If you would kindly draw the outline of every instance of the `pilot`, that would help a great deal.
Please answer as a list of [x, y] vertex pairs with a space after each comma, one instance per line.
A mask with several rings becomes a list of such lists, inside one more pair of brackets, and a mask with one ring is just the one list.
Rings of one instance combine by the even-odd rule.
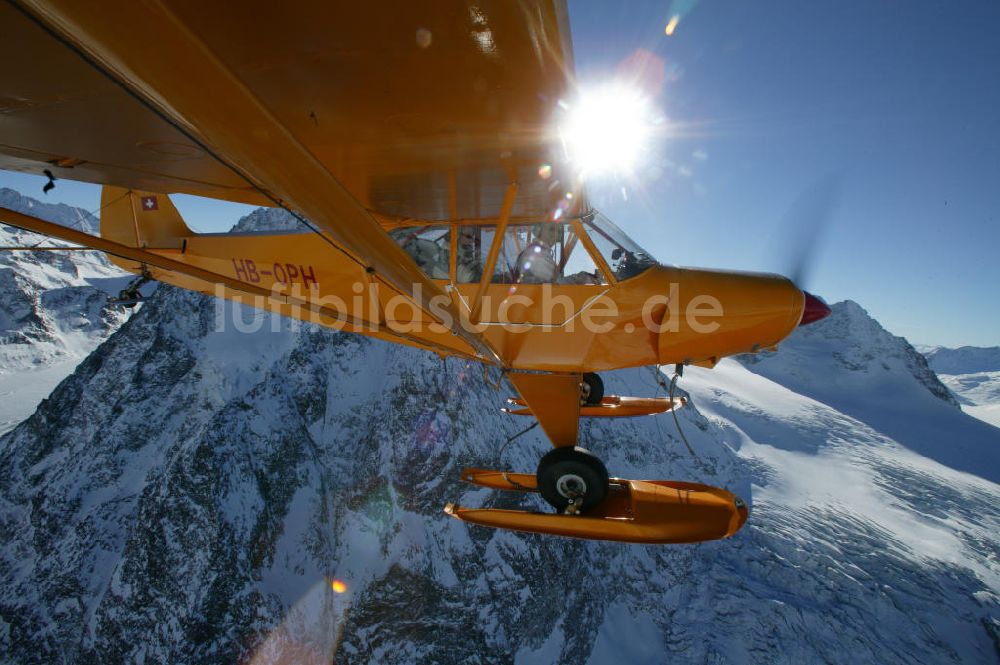
[[634, 253], [625, 249], [619, 247], [614, 250], [611, 255], [612, 260], [618, 263], [612, 266], [618, 280], [624, 280], [639, 274], [649, 267], [649, 261], [644, 261]]
[[481, 249], [477, 247], [479, 238], [479, 228], [472, 226], [460, 226], [458, 230], [456, 264], [456, 277], [458, 283], [467, 283], [479, 281], [482, 275]]
[[[411, 229], [403, 229], [393, 232], [393, 235], [403, 250], [407, 252], [422, 271], [433, 279], [448, 279], [449, 267], [448, 235], [439, 236], [437, 243], [425, 235], [433, 236], [435, 232], [441, 232], [433, 227], [422, 227], [415, 230]], [[443, 246], [439, 245], [439, 241], [445, 244]]]
[[448, 250], [439, 246], [431, 240], [420, 238], [416, 238], [405, 248], [423, 272], [433, 279], [448, 279]]

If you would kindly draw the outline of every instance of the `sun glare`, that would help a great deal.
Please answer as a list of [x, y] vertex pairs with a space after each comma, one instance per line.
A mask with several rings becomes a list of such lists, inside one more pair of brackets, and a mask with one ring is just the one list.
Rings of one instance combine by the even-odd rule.
[[652, 105], [639, 91], [622, 85], [610, 85], [582, 93], [576, 102], [569, 106], [560, 133], [568, 157], [583, 177], [609, 175], [630, 175], [635, 171], [652, 138], [655, 123]]

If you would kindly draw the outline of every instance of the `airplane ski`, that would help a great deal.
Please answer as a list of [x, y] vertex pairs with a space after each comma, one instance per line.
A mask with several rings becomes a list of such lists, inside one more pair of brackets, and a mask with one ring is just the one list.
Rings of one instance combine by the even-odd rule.
[[[611, 478], [607, 497], [587, 514], [573, 515], [510, 510], [465, 508], [450, 502], [444, 509], [447, 514], [469, 523], [490, 527], [579, 538], [653, 544], [688, 543], [726, 538], [737, 532], [747, 520], [748, 508], [744, 501], [726, 490], [696, 483], [659, 480], [631, 480]], [[487, 488], [510, 491], [538, 492], [535, 475], [476, 469], [464, 469], [461, 476], [463, 480]]]
[[[684, 406], [687, 400], [683, 397], [669, 398], [646, 398], [622, 396], [608, 396], [603, 398], [601, 404], [580, 406], [580, 417], [627, 417], [659, 414]], [[511, 404], [521, 408], [502, 408], [504, 412], [514, 415], [534, 415], [523, 399], [511, 397], [507, 401]]]

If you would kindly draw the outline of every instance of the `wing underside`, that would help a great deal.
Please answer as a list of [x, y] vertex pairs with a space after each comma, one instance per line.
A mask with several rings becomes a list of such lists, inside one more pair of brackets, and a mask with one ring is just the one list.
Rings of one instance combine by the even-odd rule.
[[[521, 183], [514, 215], [544, 215], [562, 192], [537, 174], [541, 164], [556, 165], [550, 121], [567, 89], [572, 64], [563, 2], [473, 2], [429, 0], [394, 4], [391, 12], [373, 3], [242, 3], [237, 11], [231, 4], [176, 0], [169, 2], [29, 2], [0, 5], [0, 168], [39, 173], [47, 167], [59, 177], [164, 192], [182, 192], [263, 205], [286, 199], [267, 174], [238, 158], [185, 100], [214, 89], [220, 97], [217, 73], [237, 94], [244, 110], [223, 108], [229, 128], [246, 136], [257, 136], [256, 149], [267, 154], [275, 131], [285, 134], [365, 208], [389, 215], [424, 219], [496, 217], [508, 182]], [[248, 100], [270, 118], [262, 124], [246, 110]]]
[[[243, 3], [237, 12], [227, 5], [180, 0], [136, 3], [128, 0], [80, 3], [63, 0], [28, 0], [0, 5], [0, 168], [37, 172], [47, 167], [59, 177], [161, 192], [182, 192], [256, 204], [282, 205], [309, 220], [319, 234], [367, 273], [430, 311], [430, 299], [443, 294], [385, 234], [371, 213], [423, 219], [496, 216], [509, 183], [520, 184], [513, 215], [547, 215], [563, 193], [549, 122], [568, 86], [571, 64], [565, 6], [559, 0], [476, 2], [428, 0], [397, 5], [391, 13], [369, 3]], [[472, 345], [483, 359], [500, 360], [479, 336], [457, 327], [453, 331]], [[462, 319], [453, 306], [444, 307], [452, 323]], [[543, 179], [540, 164], [554, 164]]]

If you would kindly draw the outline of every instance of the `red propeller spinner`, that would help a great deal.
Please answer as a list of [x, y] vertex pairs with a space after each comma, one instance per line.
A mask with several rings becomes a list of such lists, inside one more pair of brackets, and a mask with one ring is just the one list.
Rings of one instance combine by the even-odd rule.
[[805, 298], [805, 302], [802, 316], [799, 325], [806, 325], [823, 319], [831, 314], [831, 309], [822, 299], [807, 292], [803, 291]]

